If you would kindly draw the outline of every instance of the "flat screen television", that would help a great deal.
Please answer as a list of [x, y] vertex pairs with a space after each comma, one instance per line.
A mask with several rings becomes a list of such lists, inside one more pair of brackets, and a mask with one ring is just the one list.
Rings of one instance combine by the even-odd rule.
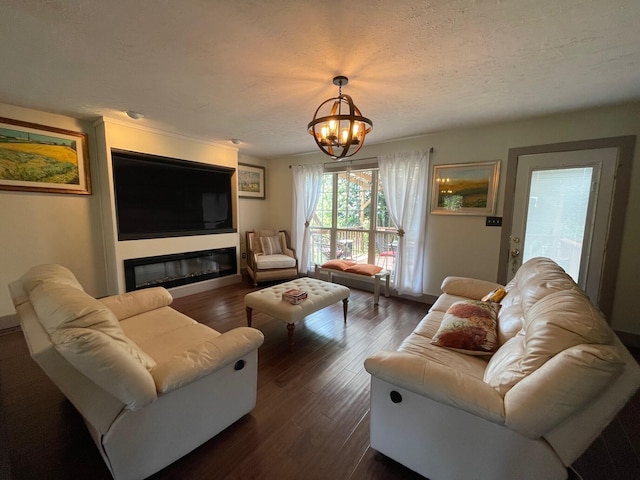
[[118, 233], [118, 240], [129, 240], [237, 232], [233, 227], [232, 208], [232, 177], [236, 169], [195, 162], [112, 149], [113, 175]]

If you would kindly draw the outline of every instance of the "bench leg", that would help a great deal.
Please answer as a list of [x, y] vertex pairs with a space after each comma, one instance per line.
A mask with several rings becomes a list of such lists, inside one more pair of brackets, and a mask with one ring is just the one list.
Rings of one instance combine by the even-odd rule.
[[347, 298], [346, 297], [343, 301], [343, 308], [344, 322], [346, 325], [347, 319], [348, 305], [349, 299]]
[[294, 341], [294, 336], [295, 324], [293, 323], [288, 323], [287, 325], [288, 337], [289, 351], [293, 353]]
[[380, 280], [378, 276], [374, 276], [374, 306], [378, 305], [379, 303], [380, 289]]
[[246, 314], [248, 328], [252, 326], [252, 308], [250, 307], [246, 307]]

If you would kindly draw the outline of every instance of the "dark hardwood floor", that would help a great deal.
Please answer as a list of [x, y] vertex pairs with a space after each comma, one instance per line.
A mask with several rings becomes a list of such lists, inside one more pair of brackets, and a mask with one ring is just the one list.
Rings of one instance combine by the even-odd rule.
[[[370, 354], [382, 349], [395, 349], [426, 313], [428, 305], [395, 298], [381, 298], [379, 307], [373, 308], [372, 293], [352, 289], [347, 326], [342, 322], [342, 302], [314, 314], [296, 325], [295, 352], [288, 352], [286, 324], [254, 311], [253, 325], [264, 333], [265, 341], [259, 352], [258, 397], [256, 409], [191, 453], [152, 477], [156, 480], [165, 479], [303, 479], [308, 480], [340, 479], [363, 480], [423, 479], [419, 475], [369, 448], [369, 376], [363, 368], [363, 361]], [[0, 335], [0, 479], [107, 479], [111, 478], [78, 413], [30, 358], [20, 331]], [[637, 394], [574, 466], [585, 480], [640, 479], [640, 393]], [[246, 325], [243, 296], [254, 289], [245, 283], [174, 300], [174, 308], [220, 331]]]

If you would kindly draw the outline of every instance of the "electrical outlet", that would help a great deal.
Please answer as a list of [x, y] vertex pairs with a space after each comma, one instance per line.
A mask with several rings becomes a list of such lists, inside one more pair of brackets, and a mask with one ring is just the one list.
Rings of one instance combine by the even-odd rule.
[[488, 226], [502, 226], [502, 217], [500, 217], [488, 216], [487, 218], [486, 216], [486, 221], [485, 225]]
[[246, 252], [242, 252], [241, 256], [243, 258], [241, 259], [246, 259], [247, 255]]

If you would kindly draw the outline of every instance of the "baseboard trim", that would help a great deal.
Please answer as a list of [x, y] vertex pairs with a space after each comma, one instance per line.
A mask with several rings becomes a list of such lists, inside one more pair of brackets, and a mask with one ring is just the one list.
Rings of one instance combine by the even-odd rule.
[[18, 318], [16, 314], [13, 314], [9, 315], [0, 317], [0, 330], [14, 329], [15, 327], [19, 327], [19, 322]]
[[203, 281], [191, 284], [175, 287], [168, 289], [174, 298], [178, 298], [207, 291], [241, 282], [243, 276], [236, 274]]

